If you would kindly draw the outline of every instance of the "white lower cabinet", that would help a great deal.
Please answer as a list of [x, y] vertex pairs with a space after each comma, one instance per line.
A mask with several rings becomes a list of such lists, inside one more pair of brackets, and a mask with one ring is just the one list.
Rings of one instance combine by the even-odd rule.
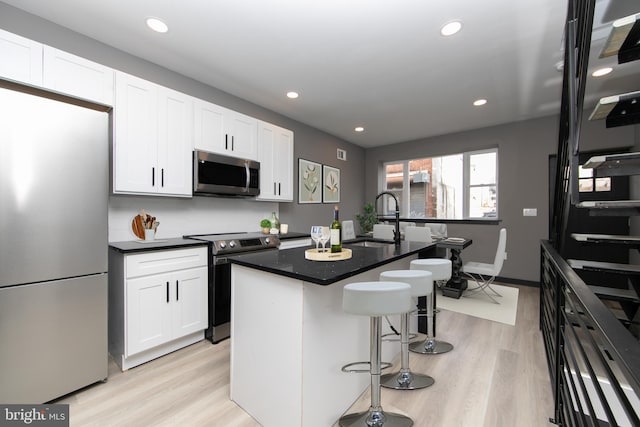
[[121, 368], [125, 370], [175, 350], [203, 339], [207, 323], [207, 247], [146, 252], [128, 255], [112, 249], [109, 258], [110, 302], [110, 315], [109, 344], [110, 352]]

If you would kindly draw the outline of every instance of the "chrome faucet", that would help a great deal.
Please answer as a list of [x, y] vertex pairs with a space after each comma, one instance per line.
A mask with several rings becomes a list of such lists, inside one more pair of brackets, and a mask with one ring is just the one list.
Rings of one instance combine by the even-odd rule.
[[393, 193], [385, 191], [377, 195], [375, 199], [375, 203], [377, 204], [378, 199], [384, 195], [389, 195], [394, 199], [396, 208], [395, 211], [395, 222], [394, 241], [396, 245], [400, 245], [401, 241], [400, 225], [399, 216], [399, 205], [397, 197]]

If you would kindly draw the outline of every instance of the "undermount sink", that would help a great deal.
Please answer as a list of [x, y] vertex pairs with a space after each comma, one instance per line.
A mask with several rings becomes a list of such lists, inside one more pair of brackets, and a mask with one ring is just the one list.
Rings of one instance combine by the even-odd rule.
[[348, 243], [344, 243], [345, 246], [351, 246], [370, 247], [378, 248], [382, 247], [386, 247], [394, 244], [395, 243], [391, 242], [369, 241], [357, 241], [359, 242]]

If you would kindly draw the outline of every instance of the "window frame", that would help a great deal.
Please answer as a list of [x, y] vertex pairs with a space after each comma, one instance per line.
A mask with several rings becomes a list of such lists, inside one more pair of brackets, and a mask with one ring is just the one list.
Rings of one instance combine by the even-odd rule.
[[[383, 191], [395, 191], [386, 189], [386, 171], [388, 165], [402, 164], [403, 174], [402, 194], [400, 206], [400, 215], [404, 218], [420, 220], [420, 219], [450, 221], [466, 221], [470, 220], [489, 221], [496, 221], [499, 217], [499, 151], [497, 147], [492, 148], [440, 155], [436, 156], [382, 162], [379, 175], [378, 185], [379, 193]], [[462, 199], [462, 218], [434, 218], [430, 217], [418, 218], [409, 217], [403, 214], [410, 213], [410, 176], [409, 163], [413, 161], [419, 161], [425, 159], [431, 159], [457, 155], [462, 155], [463, 166], [462, 187], [463, 192]], [[470, 207], [469, 199], [471, 188], [485, 187], [495, 185], [496, 192], [495, 196], [496, 210], [495, 216], [485, 217], [472, 217], [469, 215]], [[495, 153], [495, 183], [470, 184], [470, 171], [471, 165], [470, 161], [472, 156], [486, 153]], [[384, 203], [382, 215], [387, 216], [396, 212], [387, 211], [387, 205]]]

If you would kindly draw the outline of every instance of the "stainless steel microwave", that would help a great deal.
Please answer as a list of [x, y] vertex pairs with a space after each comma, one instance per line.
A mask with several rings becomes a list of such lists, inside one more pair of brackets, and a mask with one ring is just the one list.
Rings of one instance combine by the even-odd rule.
[[199, 150], [195, 150], [193, 154], [193, 195], [202, 195], [245, 196], [257, 196], [260, 192], [260, 163], [256, 161], [231, 157]]

